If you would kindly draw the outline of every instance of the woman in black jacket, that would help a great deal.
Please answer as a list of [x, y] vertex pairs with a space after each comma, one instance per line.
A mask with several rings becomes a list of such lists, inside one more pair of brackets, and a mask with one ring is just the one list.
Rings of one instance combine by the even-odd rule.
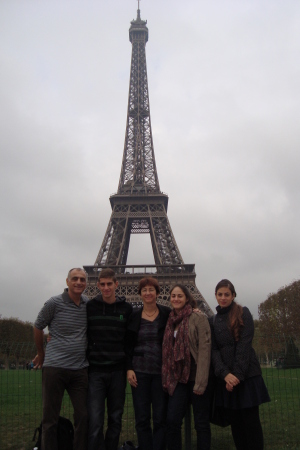
[[259, 416], [259, 405], [270, 400], [268, 392], [262, 377], [260, 365], [252, 345], [254, 333], [254, 324], [249, 308], [242, 307], [235, 302], [236, 292], [232, 283], [225, 279], [216, 284], [215, 295], [218, 303], [216, 316], [209, 319], [212, 330], [212, 362], [215, 374], [222, 381], [217, 384], [216, 405], [227, 409], [230, 417], [232, 434], [237, 450], [263, 450], [263, 434]]
[[[156, 301], [160, 291], [157, 280], [151, 277], [141, 279], [138, 289], [138, 292], [142, 299], [144, 307], [133, 312], [128, 322], [126, 335], [127, 379], [131, 386], [132, 390], [133, 403], [135, 412], [135, 422], [139, 446], [139, 450], [165, 450], [166, 446], [165, 439], [165, 427], [168, 395], [163, 391], [161, 375], [162, 357], [162, 341], [167, 321], [171, 310], [167, 307], [157, 304]], [[153, 431], [151, 427], [151, 406], [152, 408]]]

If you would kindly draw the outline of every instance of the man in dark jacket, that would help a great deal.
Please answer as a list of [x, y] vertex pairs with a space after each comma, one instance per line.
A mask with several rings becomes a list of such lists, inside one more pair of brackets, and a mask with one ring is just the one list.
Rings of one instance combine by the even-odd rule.
[[[121, 423], [125, 400], [126, 376], [124, 342], [128, 319], [132, 312], [132, 306], [126, 302], [125, 297], [116, 297], [115, 292], [118, 285], [114, 271], [110, 269], [103, 269], [99, 275], [97, 286], [101, 293], [93, 299], [87, 303], [88, 343], [89, 378], [88, 401], [89, 422], [88, 445], [88, 450], [117, 450], [121, 428]], [[105, 400], [107, 400], [108, 425], [105, 437], [103, 432], [105, 409]]]

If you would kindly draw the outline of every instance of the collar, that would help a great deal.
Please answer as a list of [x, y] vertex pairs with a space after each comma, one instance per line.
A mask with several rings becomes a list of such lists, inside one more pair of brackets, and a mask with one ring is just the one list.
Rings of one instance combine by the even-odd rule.
[[222, 308], [221, 308], [219, 304], [216, 308], [217, 313], [220, 314], [224, 314], [228, 313], [231, 309], [233, 304], [233, 301], [228, 307]]
[[[62, 298], [64, 302], [68, 303], [72, 303], [76, 304], [75, 303], [70, 297], [68, 293], [68, 288], [65, 288], [62, 294]], [[83, 302], [82, 295], [81, 296], [79, 305], [80, 304]]]

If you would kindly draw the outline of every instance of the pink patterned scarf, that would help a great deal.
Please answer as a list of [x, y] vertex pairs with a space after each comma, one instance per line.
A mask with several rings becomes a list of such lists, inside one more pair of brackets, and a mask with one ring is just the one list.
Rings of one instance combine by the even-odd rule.
[[[170, 313], [164, 335], [162, 350], [162, 381], [163, 387], [171, 396], [174, 393], [177, 383], [187, 383], [190, 373], [190, 358], [189, 335], [189, 317], [192, 313], [192, 308], [190, 305], [186, 305], [178, 314], [175, 314], [174, 310]], [[176, 337], [174, 339], [174, 332], [176, 324], [179, 324]]]

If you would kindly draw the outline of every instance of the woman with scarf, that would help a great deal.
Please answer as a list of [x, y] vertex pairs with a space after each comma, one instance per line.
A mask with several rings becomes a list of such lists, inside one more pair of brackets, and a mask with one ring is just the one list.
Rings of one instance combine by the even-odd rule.
[[218, 305], [216, 309], [217, 313], [210, 321], [212, 332], [212, 362], [215, 374], [220, 381], [217, 385], [216, 396], [216, 406], [225, 408], [230, 419], [233, 438], [237, 450], [263, 450], [263, 434], [259, 416], [259, 404], [270, 401], [268, 392], [263, 380], [260, 365], [252, 345], [254, 333], [254, 323], [249, 309], [241, 306], [235, 302], [236, 292], [233, 284], [228, 279], [222, 279], [215, 288], [215, 294]]
[[197, 450], [210, 450], [211, 436], [209, 417], [209, 395], [207, 387], [209, 374], [211, 347], [211, 335], [209, 323], [205, 315], [200, 312], [193, 312], [193, 308], [196, 308], [196, 302], [187, 288], [181, 284], [176, 284], [170, 292], [170, 301], [173, 309], [169, 316], [164, 335], [163, 346], [162, 382], [164, 389], [169, 393], [166, 436], [168, 450], [182, 450], [181, 427], [189, 402], [192, 402], [195, 428], [197, 433]]

